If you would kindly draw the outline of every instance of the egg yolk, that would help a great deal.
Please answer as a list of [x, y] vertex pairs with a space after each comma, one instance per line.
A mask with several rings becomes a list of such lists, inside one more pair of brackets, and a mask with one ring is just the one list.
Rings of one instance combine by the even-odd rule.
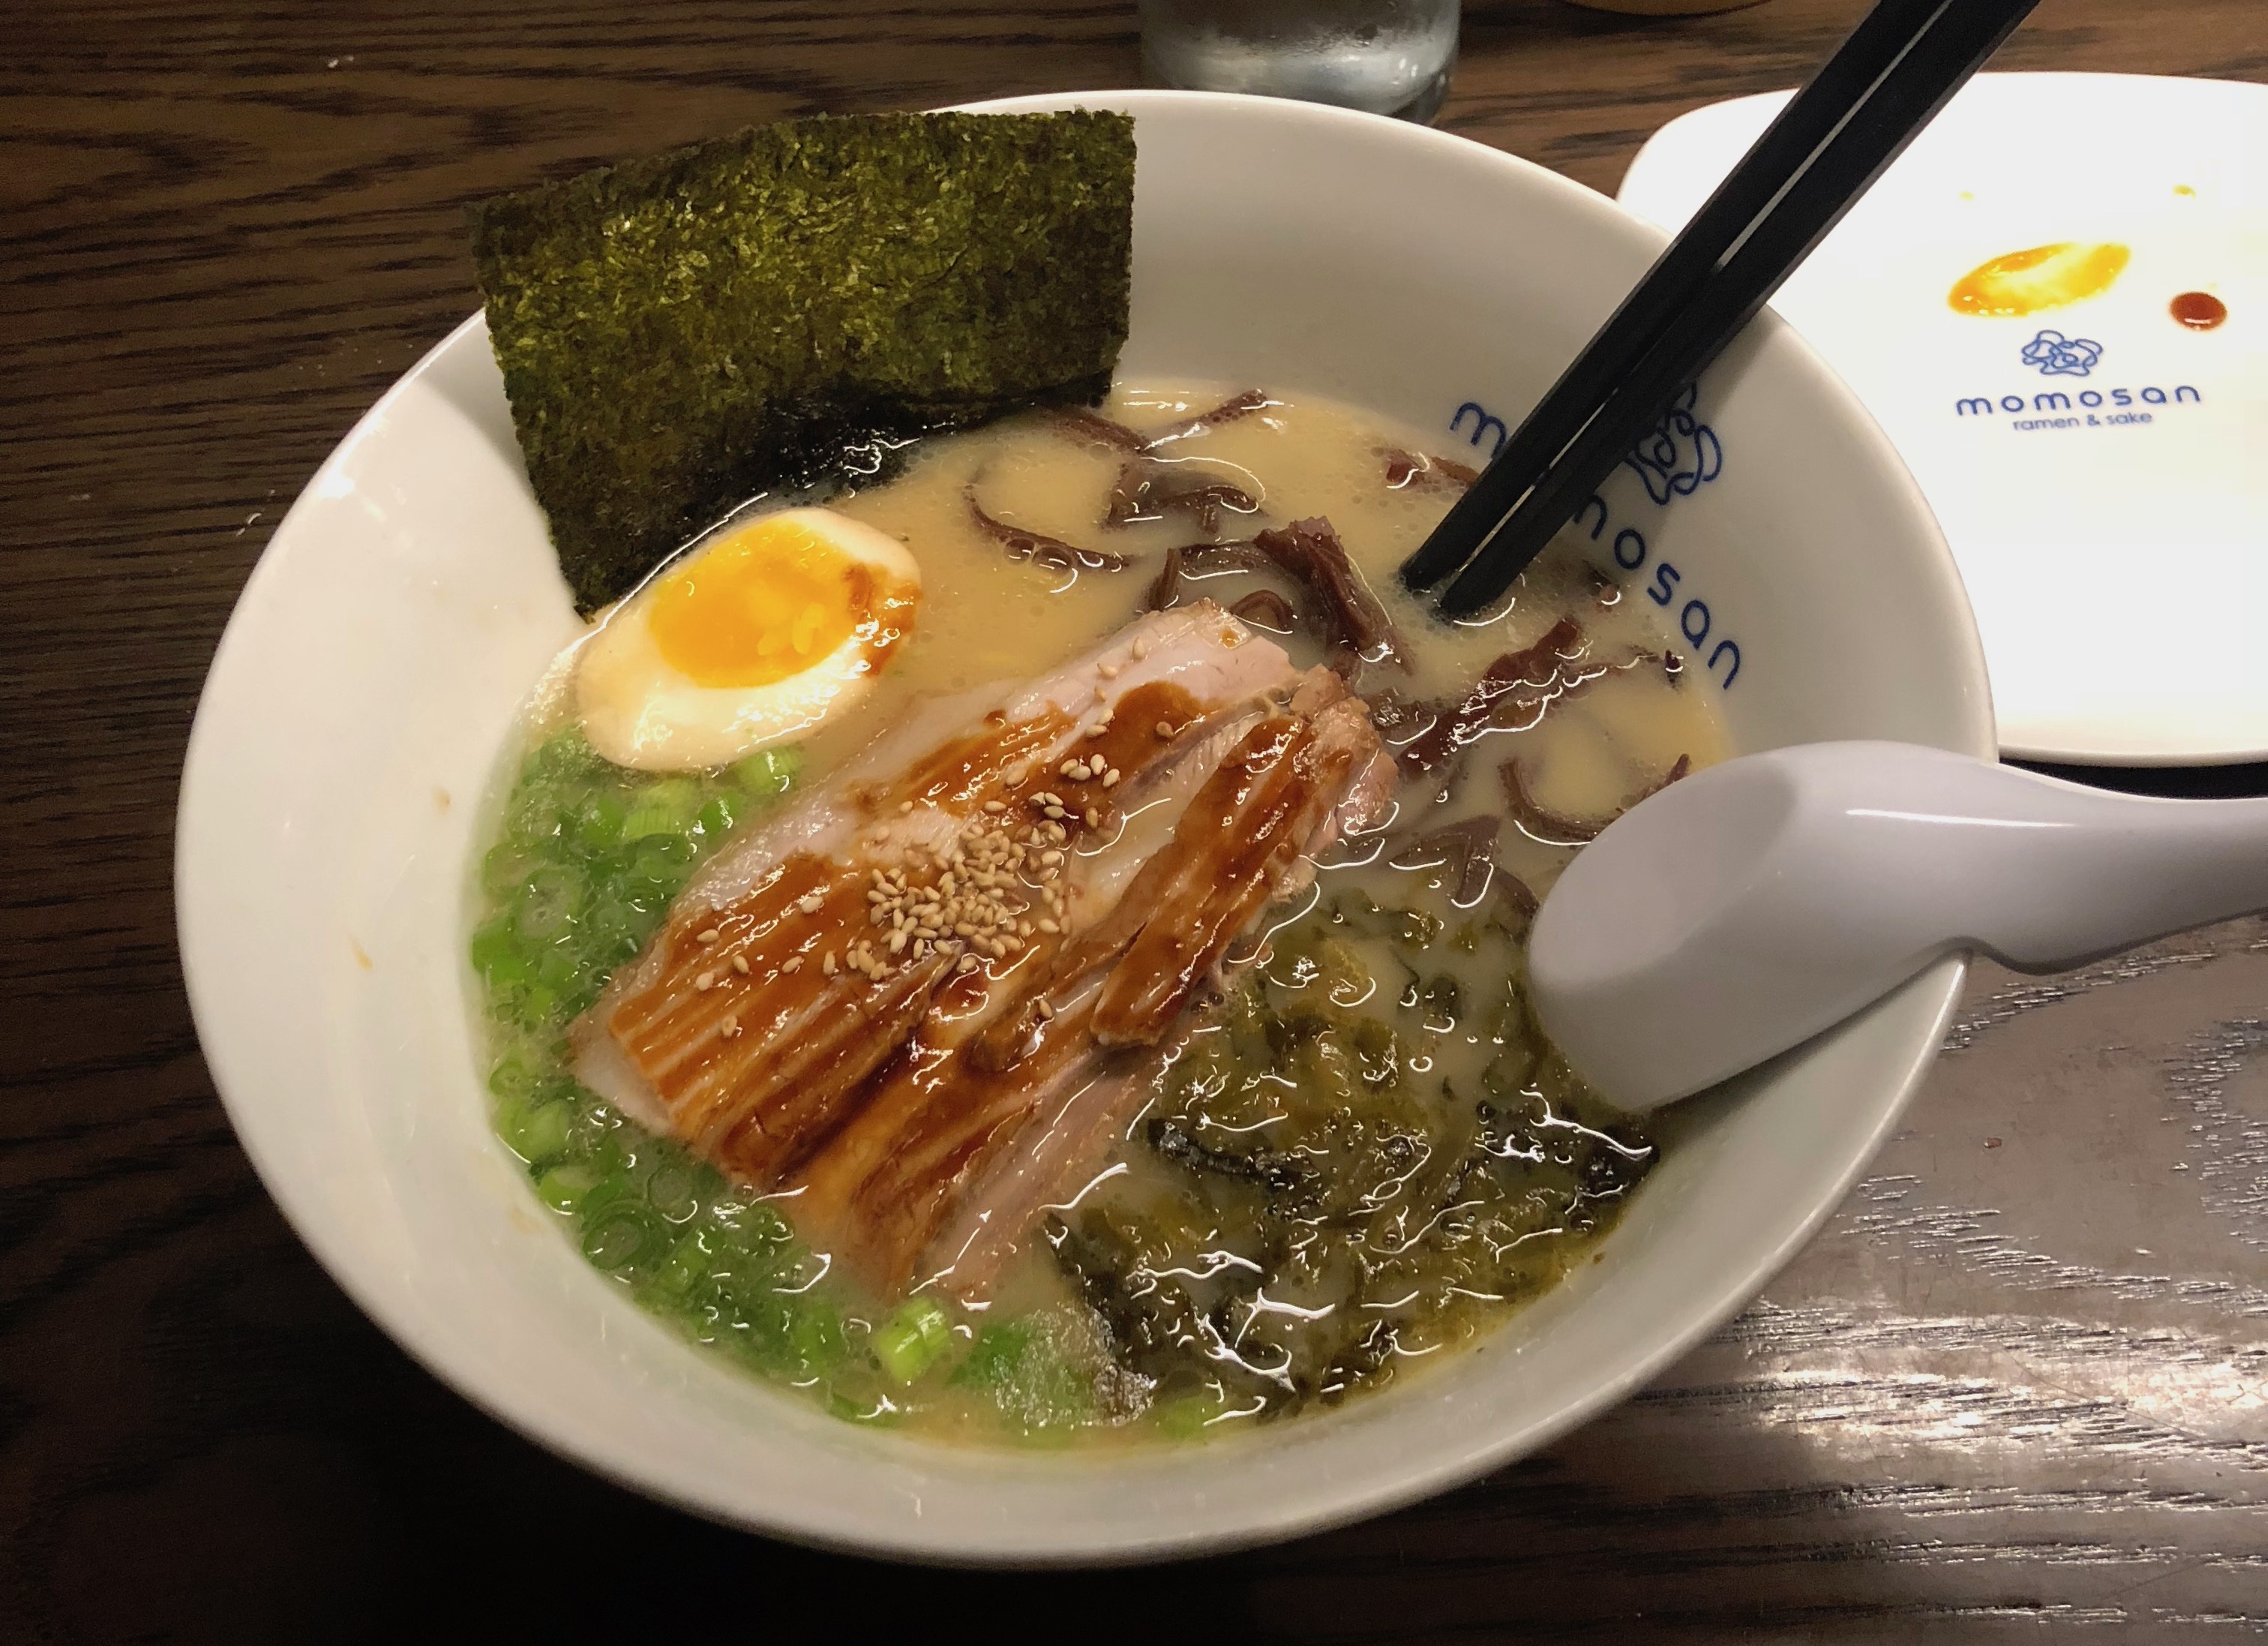
[[2110, 287], [2132, 257], [2129, 247], [2122, 244], [2060, 242], [2007, 254], [1987, 262], [1962, 277], [1951, 289], [1947, 301], [1959, 313], [1993, 317], [2024, 315], [2093, 298]]
[[769, 686], [804, 671], [831, 653], [872, 617], [875, 589], [873, 572], [816, 531], [796, 522], [759, 522], [711, 547], [682, 570], [664, 577], [650, 597], [648, 628], [664, 660], [699, 685], [716, 689]]

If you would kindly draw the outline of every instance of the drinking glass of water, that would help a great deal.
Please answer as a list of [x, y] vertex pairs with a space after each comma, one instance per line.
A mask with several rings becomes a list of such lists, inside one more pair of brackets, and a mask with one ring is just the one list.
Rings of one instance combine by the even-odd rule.
[[1442, 101], [1457, 48], [1461, 0], [1140, 0], [1141, 41], [1145, 70], [1153, 79], [1178, 88], [1267, 94], [1333, 104], [1423, 122], [1431, 120]]

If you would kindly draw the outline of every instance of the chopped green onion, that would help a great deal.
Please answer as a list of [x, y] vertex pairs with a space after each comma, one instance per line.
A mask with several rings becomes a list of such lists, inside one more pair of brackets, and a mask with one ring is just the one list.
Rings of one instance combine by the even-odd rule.
[[729, 770], [733, 780], [748, 794], [760, 800], [783, 795], [790, 790], [800, 771], [801, 758], [799, 751], [790, 747], [764, 749], [737, 763]]
[[601, 1270], [615, 1271], [634, 1265], [641, 1257], [652, 1257], [659, 1242], [655, 1222], [646, 1211], [629, 1201], [609, 1205], [585, 1223], [581, 1244], [585, 1258]]
[[514, 928], [524, 942], [544, 943], [563, 935], [573, 924], [579, 898], [578, 886], [565, 870], [556, 866], [544, 865], [533, 871], [514, 897]]
[[655, 1172], [647, 1184], [647, 1199], [658, 1212], [673, 1223], [682, 1223], [700, 1209], [693, 1190], [693, 1175], [685, 1166], [664, 1165]]
[[574, 1118], [574, 1109], [567, 1103], [551, 1101], [527, 1106], [513, 1103], [499, 1109], [497, 1126], [507, 1146], [530, 1164], [543, 1164], [566, 1153]]
[[620, 795], [602, 791], [590, 794], [585, 799], [575, 818], [576, 842], [589, 853], [607, 852], [632, 836], [629, 833], [629, 821], [633, 810]]
[[501, 1052], [491, 1068], [488, 1082], [490, 1092], [500, 1098], [522, 1099], [532, 1097], [545, 1077], [534, 1048], [518, 1044]]
[[901, 1385], [910, 1385], [935, 1363], [951, 1344], [951, 1324], [944, 1310], [933, 1299], [915, 1298], [903, 1305], [872, 1335], [872, 1347], [886, 1374]]
[[711, 1273], [714, 1266], [705, 1232], [697, 1230], [681, 1238], [658, 1268], [652, 1279], [656, 1288], [672, 1296], [682, 1297], [690, 1293], [697, 1283]]
[[575, 1211], [585, 1195], [600, 1181], [600, 1174], [585, 1164], [570, 1163], [551, 1168], [538, 1179], [535, 1187], [539, 1198], [556, 1211], [567, 1214]]
[[841, 1318], [832, 1301], [816, 1292], [806, 1292], [792, 1299], [796, 1306], [788, 1340], [798, 1370], [805, 1377], [824, 1372], [841, 1362], [845, 1348]]
[[487, 922], [475, 932], [470, 948], [471, 963], [491, 987], [503, 987], [526, 981], [530, 971], [519, 948], [510, 917], [503, 916]]
[[652, 784], [639, 792], [620, 825], [619, 838], [626, 843], [659, 836], [683, 836], [692, 828], [701, 807], [700, 790], [688, 779], [669, 779]]

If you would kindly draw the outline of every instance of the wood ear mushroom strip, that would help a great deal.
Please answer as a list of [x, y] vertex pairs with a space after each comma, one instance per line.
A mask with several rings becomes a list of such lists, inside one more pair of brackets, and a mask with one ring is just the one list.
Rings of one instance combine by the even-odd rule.
[[1125, 557], [1108, 551], [1087, 549], [1000, 520], [985, 511], [976, 498], [977, 480], [972, 479], [963, 489], [963, 499], [972, 520], [982, 532], [1001, 543], [1012, 561], [1031, 561], [1053, 571], [1120, 571], [1130, 564]]

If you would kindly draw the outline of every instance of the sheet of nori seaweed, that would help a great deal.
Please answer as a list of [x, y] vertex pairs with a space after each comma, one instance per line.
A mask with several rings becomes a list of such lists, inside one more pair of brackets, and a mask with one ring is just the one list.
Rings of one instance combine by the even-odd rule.
[[980, 422], [1038, 401], [1095, 402], [1106, 391], [1128, 324], [1134, 151], [1131, 119], [1113, 113], [1076, 111], [1039, 114], [888, 114], [810, 118], [759, 129], [475, 205], [473, 246], [491, 335], [528, 471], [578, 606], [586, 613], [624, 593], [691, 536], [755, 494], [826, 479], [846, 447]]

